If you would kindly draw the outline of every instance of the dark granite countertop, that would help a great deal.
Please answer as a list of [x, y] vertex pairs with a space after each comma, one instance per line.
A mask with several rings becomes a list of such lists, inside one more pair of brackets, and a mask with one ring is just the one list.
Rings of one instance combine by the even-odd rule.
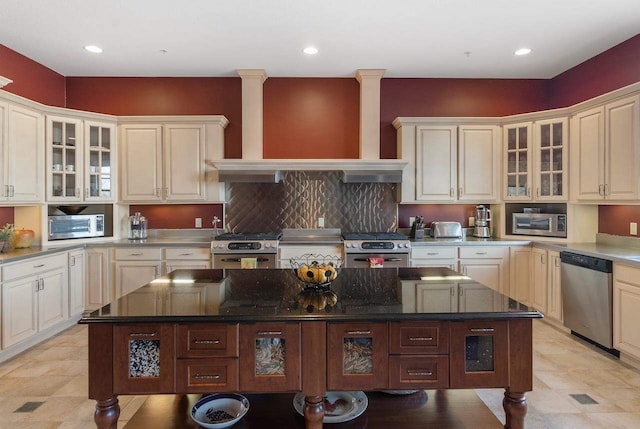
[[[533, 318], [542, 317], [540, 313], [447, 268], [394, 268], [368, 269], [344, 268], [328, 289], [314, 290], [305, 288], [290, 269], [230, 270], [179, 270], [156, 280], [83, 317], [79, 323], [186, 322], [208, 321], [242, 322], [261, 321], [350, 320], [445, 320]], [[458, 291], [459, 305], [436, 306], [443, 285], [448, 285]], [[467, 302], [464, 289], [474, 288], [474, 302]], [[435, 284], [433, 300], [428, 300], [429, 283]], [[174, 299], [180, 296], [198, 296], [198, 299]], [[417, 301], [417, 287], [421, 288], [420, 292], [421, 302]], [[175, 301], [180, 305], [171, 305]]]

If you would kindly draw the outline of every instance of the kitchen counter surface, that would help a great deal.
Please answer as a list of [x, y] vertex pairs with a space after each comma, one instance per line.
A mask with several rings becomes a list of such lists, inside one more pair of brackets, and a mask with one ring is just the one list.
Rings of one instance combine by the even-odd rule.
[[558, 251], [567, 251], [610, 260], [614, 262], [622, 262], [640, 266], [640, 248], [623, 247], [609, 244], [597, 243], [568, 243], [564, 244], [560, 243], [536, 242], [534, 247], [541, 247]]
[[455, 246], [478, 245], [527, 245], [531, 244], [531, 240], [504, 239], [498, 238], [479, 238], [471, 236], [467, 236], [461, 239], [453, 238], [435, 238], [427, 237], [423, 239], [410, 239], [412, 246]]

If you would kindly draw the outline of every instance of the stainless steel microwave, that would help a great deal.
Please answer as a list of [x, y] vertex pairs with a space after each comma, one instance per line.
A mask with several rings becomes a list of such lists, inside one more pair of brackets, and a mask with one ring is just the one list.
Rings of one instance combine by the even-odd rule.
[[85, 214], [83, 215], [53, 215], [48, 217], [48, 234], [49, 240], [53, 240], [77, 238], [99, 237], [104, 236], [104, 214]]
[[512, 234], [557, 237], [567, 237], [566, 214], [534, 213], [512, 213]]

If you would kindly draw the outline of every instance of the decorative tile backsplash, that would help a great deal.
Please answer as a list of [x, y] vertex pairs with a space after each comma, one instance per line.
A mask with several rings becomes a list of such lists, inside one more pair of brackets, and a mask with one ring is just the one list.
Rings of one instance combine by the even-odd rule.
[[225, 226], [229, 231], [244, 232], [262, 232], [279, 231], [285, 228], [318, 228], [318, 218], [324, 217], [324, 228], [339, 228], [343, 231], [359, 232], [364, 231], [385, 231], [396, 226], [397, 215], [396, 184], [362, 183], [342, 183], [341, 178], [342, 173], [337, 171], [289, 171], [283, 173], [283, 180], [278, 184], [264, 183], [227, 183], [227, 200]]

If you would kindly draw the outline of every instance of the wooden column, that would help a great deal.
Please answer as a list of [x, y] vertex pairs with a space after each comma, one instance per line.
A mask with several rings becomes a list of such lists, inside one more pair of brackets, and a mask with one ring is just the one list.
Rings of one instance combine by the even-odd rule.
[[324, 409], [324, 397], [326, 394], [326, 379], [327, 357], [326, 334], [326, 322], [301, 322], [302, 332], [302, 391], [305, 396], [304, 418], [305, 416], [306, 429], [322, 429], [323, 425]]
[[241, 78], [242, 82], [242, 159], [248, 159], [252, 160], [263, 159], [263, 84], [267, 77], [265, 71], [261, 69], [254, 69], [252, 70], [238, 70], [237, 72]]
[[356, 72], [356, 78], [360, 84], [360, 139], [359, 158], [367, 160], [376, 160], [380, 159], [380, 81], [385, 72], [385, 69], [363, 69]]

